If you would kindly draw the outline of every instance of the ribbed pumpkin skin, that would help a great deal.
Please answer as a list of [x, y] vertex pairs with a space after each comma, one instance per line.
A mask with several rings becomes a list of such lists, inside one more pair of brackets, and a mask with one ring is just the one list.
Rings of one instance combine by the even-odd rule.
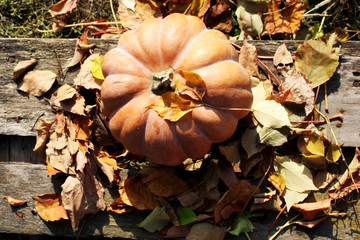
[[207, 29], [202, 21], [196, 17], [179, 14], [172, 14], [161, 20], [157, 19], [145, 21], [138, 29], [124, 33], [120, 38], [118, 46], [110, 51], [104, 56], [102, 68], [105, 79], [101, 87], [102, 112], [108, 119], [108, 126], [114, 138], [123, 144], [126, 149], [136, 154], [145, 155], [151, 162], [172, 166], [180, 164], [187, 158], [200, 158], [209, 151], [212, 143], [225, 141], [233, 134], [237, 126], [238, 120], [244, 117], [249, 111], [241, 111], [219, 110], [207, 107], [197, 107], [176, 122], [165, 120], [152, 109], [146, 108], [150, 105], [159, 100], [160, 96], [156, 95], [150, 91], [152, 73], [161, 71], [170, 68], [192, 71], [199, 74], [206, 83], [206, 92], [203, 101], [214, 106], [224, 107], [250, 108], [252, 104], [252, 95], [250, 87], [250, 79], [245, 69], [237, 63], [238, 57], [236, 51], [221, 32]]

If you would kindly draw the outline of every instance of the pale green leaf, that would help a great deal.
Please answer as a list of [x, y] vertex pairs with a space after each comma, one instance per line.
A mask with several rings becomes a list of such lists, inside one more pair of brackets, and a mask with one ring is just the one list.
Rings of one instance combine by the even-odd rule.
[[178, 218], [180, 225], [185, 225], [189, 224], [198, 220], [198, 219], [194, 211], [189, 208], [179, 208], [178, 210], [177, 208], [176, 214]]
[[241, 215], [238, 219], [234, 226], [234, 228], [230, 231], [228, 232], [234, 235], [239, 236], [241, 232], [242, 233], [246, 233], [251, 232], [254, 230], [254, 227], [252, 223], [248, 218], [250, 216], [247, 216]]
[[303, 192], [299, 192], [288, 189], [286, 189], [283, 194], [282, 196], [284, 199], [286, 203], [287, 211], [291, 211], [290, 210], [293, 205], [303, 201], [309, 195], [310, 191]]
[[273, 100], [267, 100], [254, 105], [252, 108], [255, 118], [263, 125], [267, 127], [274, 128], [280, 128], [286, 126], [291, 126], [290, 122], [288, 118], [288, 114], [284, 107], [280, 104]]
[[314, 190], [318, 190], [318, 188], [314, 185], [311, 171], [305, 166], [293, 161], [287, 156], [281, 158], [277, 158], [277, 160], [274, 164], [275, 169], [277, 173], [281, 174], [284, 178], [286, 183], [286, 188], [295, 191], [300, 192], [304, 192]]
[[277, 147], [275, 146], [280, 146], [287, 142], [288, 140], [287, 138], [290, 134], [290, 129], [286, 127], [281, 128], [279, 129], [275, 129], [266, 127], [262, 127], [258, 133], [260, 138], [260, 142], [263, 144], [270, 146]]
[[235, 13], [241, 30], [242, 30], [250, 35], [254, 37], [258, 37], [263, 31], [263, 24], [262, 19], [260, 12], [264, 10], [266, 6], [266, 2], [260, 2], [238, 1], [238, 5]]
[[260, 137], [257, 131], [257, 128], [262, 128], [259, 126], [256, 128], [247, 128], [242, 136], [241, 141], [242, 146], [245, 150], [247, 154], [248, 158], [261, 151], [267, 146], [265, 145], [260, 143]]
[[142, 227], [143, 228], [149, 232], [153, 233], [160, 230], [168, 224], [170, 220], [170, 218], [167, 214], [164, 207], [156, 207], [144, 220], [137, 225], [138, 227]]
[[335, 72], [339, 63], [339, 55], [340, 49], [329, 46], [320, 40], [310, 40], [305, 42], [299, 46], [295, 55], [295, 66], [297, 71], [301, 71], [310, 82], [312, 82], [312, 87], [314, 88], [328, 81]]

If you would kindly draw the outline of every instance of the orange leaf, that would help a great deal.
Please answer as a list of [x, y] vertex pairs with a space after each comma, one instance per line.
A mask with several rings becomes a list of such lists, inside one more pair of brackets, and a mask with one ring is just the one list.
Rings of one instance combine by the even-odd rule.
[[62, 203], [60, 194], [54, 193], [49, 193], [47, 194], [41, 195], [34, 197], [35, 201], [35, 205], [37, 212], [41, 218], [45, 221], [57, 221], [61, 219], [69, 219], [64, 207]]
[[278, 173], [274, 172], [269, 176], [268, 180], [279, 192], [280, 197], [285, 189], [286, 185], [284, 177]]
[[303, 215], [305, 221], [306, 220], [312, 220], [317, 214], [323, 210], [326, 210], [330, 208], [331, 206], [331, 200], [330, 198], [322, 201], [307, 203], [301, 203], [293, 205], [292, 208], [299, 212]]
[[175, 79], [176, 89], [179, 93], [181, 95], [185, 95], [196, 101], [201, 101], [203, 98], [206, 92], [206, 84], [199, 74], [190, 71], [186, 71], [177, 69], [176, 71], [175, 69]]
[[125, 204], [121, 198], [116, 198], [118, 199], [114, 199], [114, 200], [107, 209], [110, 211], [120, 214], [125, 213], [131, 211], [127, 205]]
[[52, 7], [52, 9], [48, 11], [51, 15], [53, 17], [54, 17], [58, 15], [65, 14], [69, 12], [75, 8], [77, 4], [77, 0], [62, 0], [60, 1]]
[[4, 198], [8, 201], [11, 206], [21, 206], [27, 203], [27, 200], [21, 200], [13, 198], [9, 196], [4, 196]]

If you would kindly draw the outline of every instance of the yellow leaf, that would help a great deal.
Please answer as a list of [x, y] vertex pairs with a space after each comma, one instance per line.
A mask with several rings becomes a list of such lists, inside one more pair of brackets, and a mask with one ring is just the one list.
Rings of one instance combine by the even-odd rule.
[[299, 46], [295, 55], [295, 64], [296, 70], [302, 72], [309, 81], [312, 82], [312, 87], [314, 88], [328, 81], [334, 73], [336, 69], [339, 64], [339, 56], [340, 48], [333, 48], [320, 40], [310, 40], [305, 42]]
[[341, 155], [341, 153], [337, 145], [338, 144], [331, 144], [327, 146], [326, 151], [326, 159], [330, 162], [337, 162]]
[[37, 212], [41, 218], [45, 221], [57, 221], [61, 219], [69, 219], [63, 204], [62, 203], [60, 194], [52, 193], [48, 193], [50, 194], [46, 194], [39, 196], [33, 197], [35, 200], [35, 205]]
[[163, 118], [170, 121], [175, 122], [177, 121], [186, 114], [192, 111], [197, 105], [191, 101], [185, 99], [181, 97], [177, 94], [173, 92], [166, 92], [160, 97], [158, 101], [147, 107], [154, 110]]
[[103, 76], [102, 69], [102, 65], [103, 57], [98, 57], [96, 58], [91, 60], [90, 69], [90, 70], [92, 74], [95, 78], [100, 80], [104, 80], [106, 78]]
[[202, 0], [193, 0], [190, 8], [190, 13], [193, 14], [194, 14], [201, 9], [202, 6], [204, 1]]
[[179, 70], [175, 70], [175, 87], [179, 94], [189, 96], [191, 99], [200, 101], [201, 100], [202, 100], [206, 92], [206, 84], [199, 74], [189, 71]]
[[325, 147], [323, 141], [317, 134], [313, 134], [309, 135], [310, 134], [305, 134], [301, 136], [300, 136], [298, 140], [298, 147], [300, 151], [301, 151], [303, 155], [311, 155], [324, 156], [325, 154]]
[[268, 180], [279, 192], [280, 197], [285, 189], [286, 185], [284, 177], [280, 174], [276, 172], [272, 172], [274, 173], [271, 173], [268, 179]]

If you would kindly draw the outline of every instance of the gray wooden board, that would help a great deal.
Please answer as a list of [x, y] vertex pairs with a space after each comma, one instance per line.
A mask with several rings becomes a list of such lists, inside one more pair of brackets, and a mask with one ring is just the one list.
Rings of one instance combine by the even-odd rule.
[[[72, 57], [76, 43], [76, 39], [0, 39], [0, 126], [0, 134], [7, 135], [34, 136], [35, 132], [33, 128], [36, 123], [39, 119], [53, 119], [53, 114], [49, 106], [43, 99], [30, 96], [17, 90], [18, 83], [11, 79], [14, 66], [20, 61], [35, 58], [40, 60], [35, 69], [41, 70], [50, 70], [56, 73], [68, 63]], [[341, 63], [333, 78], [328, 83], [329, 116], [342, 113], [344, 117], [344, 122], [334, 121], [332, 126], [339, 141], [346, 146], [358, 146], [360, 141], [360, 127], [357, 120], [360, 109], [360, 87], [357, 87], [360, 80], [360, 44], [357, 42], [343, 42], [341, 50]], [[268, 56], [273, 56], [278, 46], [285, 42], [289, 49], [294, 53], [301, 41], [254, 41], [258, 51], [259, 55]], [[107, 40], [91, 39], [90, 42], [96, 44], [95, 52], [103, 54], [112, 48], [116, 46], [117, 40]], [[77, 66], [69, 70], [64, 81], [70, 83], [75, 77], [79, 69]], [[321, 92], [318, 103], [321, 109], [324, 110], [324, 93]], [[271, 60], [263, 60], [270, 68], [275, 71]]]
[[[57, 236], [61, 236], [68, 237], [75, 236], [79, 233], [72, 231], [69, 221], [45, 222], [35, 213], [31, 213], [34, 206], [33, 196], [59, 191], [61, 185], [64, 180], [64, 176], [47, 177], [47, 171], [44, 165], [36, 164], [16, 164], [0, 164], [0, 211], [2, 215], [0, 222], [0, 234], [23, 234]], [[142, 221], [147, 213], [135, 212], [120, 215], [105, 211], [97, 214], [88, 216], [80, 235], [82, 238], [95, 237], [101, 237], [131, 239], [160, 239], [159, 234], [151, 234], [135, 225]], [[308, 229], [294, 225], [284, 230], [277, 239], [322, 239], [326, 240], [335, 239], [360, 239], [359, 231], [360, 227], [357, 218], [356, 211], [359, 211], [359, 204], [352, 208], [348, 208], [347, 211], [349, 217], [340, 219], [329, 219], [322, 223], [318, 228], [312, 229]], [[249, 233], [250, 239], [266, 239], [274, 233], [275, 229], [270, 232], [267, 231], [274, 219], [275, 213], [271, 218], [267, 219], [262, 223], [254, 221], [255, 229], [253, 233]], [[23, 207], [11, 207], [3, 197], [9, 195], [19, 199], [28, 200], [27, 206]], [[105, 199], [108, 205], [119, 194], [115, 191], [110, 189], [106, 189], [105, 194]], [[281, 227], [288, 219], [282, 217], [277, 223]], [[18, 210], [24, 215], [23, 219], [18, 218], [16, 214]], [[225, 239], [247, 239], [243, 236], [240, 238], [229, 236]]]

